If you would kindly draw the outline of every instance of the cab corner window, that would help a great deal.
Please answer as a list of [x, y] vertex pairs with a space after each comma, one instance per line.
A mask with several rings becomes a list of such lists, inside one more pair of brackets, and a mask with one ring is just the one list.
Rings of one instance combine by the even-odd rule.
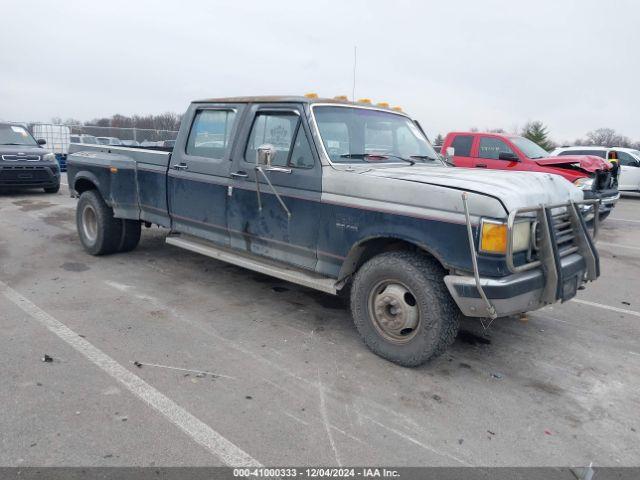
[[451, 145], [454, 149], [454, 156], [469, 157], [471, 156], [471, 152], [473, 140], [473, 136], [469, 135], [456, 135], [453, 140]]
[[499, 159], [500, 153], [506, 153], [513, 154], [513, 152], [507, 145], [503, 140], [497, 138], [489, 137], [481, 137], [480, 140], [478, 155], [479, 158], [494, 159]]
[[294, 142], [289, 164], [291, 167], [298, 168], [313, 168], [314, 164], [314, 160], [311, 148], [306, 134], [302, 125], [299, 125], [297, 134]]
[[195, 116], [187, 142], [185, 151], [187, 155], [191, 155], [211, 158], [216, 159], [223, 159], [228, 151], [231, 138], [231, 133], [235, 118], [235, 111], [231, 110], [211, 110], [205, 109], [197, 112]]

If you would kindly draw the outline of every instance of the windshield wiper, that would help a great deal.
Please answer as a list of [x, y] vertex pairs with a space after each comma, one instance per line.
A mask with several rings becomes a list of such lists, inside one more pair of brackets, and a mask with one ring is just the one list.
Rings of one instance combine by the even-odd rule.
[[31, 146], [27, 144], [13, 143], [3, 143], [0, 145], [4, 145], [19, 146]]
[[367, 159], [379, 158], [382, 159], [395, 158], [399, 159], [408, 163], [411, 165], [415, 165], [415, 161], [395, 155], [391, 154], [375, 154], [361, 153], [353, 154], [341, 154], [340, 157], [345, 158], [362, 159], [368, 161], [372, 161]]
[[427, 155], [410, 155], [410, 158], [414, 159], [412, 158], [423, 160], [435, 161], [439, 161], [438, 159]]

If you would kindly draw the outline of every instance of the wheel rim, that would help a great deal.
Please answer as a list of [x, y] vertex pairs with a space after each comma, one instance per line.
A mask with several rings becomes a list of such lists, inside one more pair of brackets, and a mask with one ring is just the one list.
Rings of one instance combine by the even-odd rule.
[[82, 212], [82, 227], [83, 233], [86, 239], [91, 243], [95, 243], [97, 236], [98, 227], [97, 216], [96, 212], [91, 205], [86, 205]]
[[420, 315], [415, 295], [406, 285], [394, 280], [386, 280], [378, 283], [371, 293], [369, 299], [369, 311], [374, 327], [383, 338], [394, 343], [407, 343], [415, 337], [420, 323]]

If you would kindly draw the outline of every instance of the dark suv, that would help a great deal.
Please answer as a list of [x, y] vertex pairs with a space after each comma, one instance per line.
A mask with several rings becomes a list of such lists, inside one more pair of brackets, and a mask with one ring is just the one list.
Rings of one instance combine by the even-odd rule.
[[35, 140], [24, 126], [5, 123], [0, 123], [0, 188], [43, 188], [46, 193], [57, 193], [60, 187], [60, 169], [54, 154], [44, 149], [43, 145], [47, 142], [43, 140]]

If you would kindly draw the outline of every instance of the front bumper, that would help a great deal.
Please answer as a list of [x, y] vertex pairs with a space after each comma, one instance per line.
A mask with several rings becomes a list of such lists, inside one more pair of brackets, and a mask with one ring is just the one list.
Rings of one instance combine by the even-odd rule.
[[[470, 251], [474, 275], [446, 275], [445, 282], [449, 291], [463, 313], [468, 316], [494, 318], [533, 310], [558, 301], [565, 301], [575, 296], [577, 290], [584, 282], [596, 280], [600, 276], [599, 256], [594, 243], [598, 230], [598, 214], [593, 218], [593, 236], [590, 234], [581, 209], [589, 204], [595, 212], [600, 200], [589, 200], [515, 209], [509, 213], [506, 224], [507, 228], [505, 263], [511, 275], [497, 278], [480, 277], [475, 243], [467, 199], [468, 194], [464, 192], [462, 197], [466, 220]], [[530, 222], [533, 238], [525, 261], [516, 265], [513, 249], [513, 233], [516, 220], [524, 218]]]
[[0, 163], [0, 187], [5, 188], [45, 188], [58, 186], [60, 182], [60, 168], [57, 162], [11, 162], [5, 161]]
[[607, 189], [609, 190], [593, 191], [585, 191], [584, 196], [585, 200], [600, 200], [600, 204], [599, 209], [600, 213], [608, 212], [615, 207], [616, 204], [620, 197], [620, 192], [616, 189]]
[[[536, 310], [544, 306], [543, 293], [545, 285], [545, 275], [542, 268], [539, 268], [499, 278], [480, 278], [480, 283], [487, 297], [495, 309], [496, 315], [500, 317]], [[446, 275], [444, 280], [450, 293], [463, 314], [470, 317], [487, 317], [486, 305], [477, 288], [475, 279], [473, 275]], [[558, 300], [565, 301], [575, 296], [576, 290], [583, 284], [586, 265], [584, 258], [578, 254], [572, 254], [561, 259], [561, 275], [563, 283]]]

